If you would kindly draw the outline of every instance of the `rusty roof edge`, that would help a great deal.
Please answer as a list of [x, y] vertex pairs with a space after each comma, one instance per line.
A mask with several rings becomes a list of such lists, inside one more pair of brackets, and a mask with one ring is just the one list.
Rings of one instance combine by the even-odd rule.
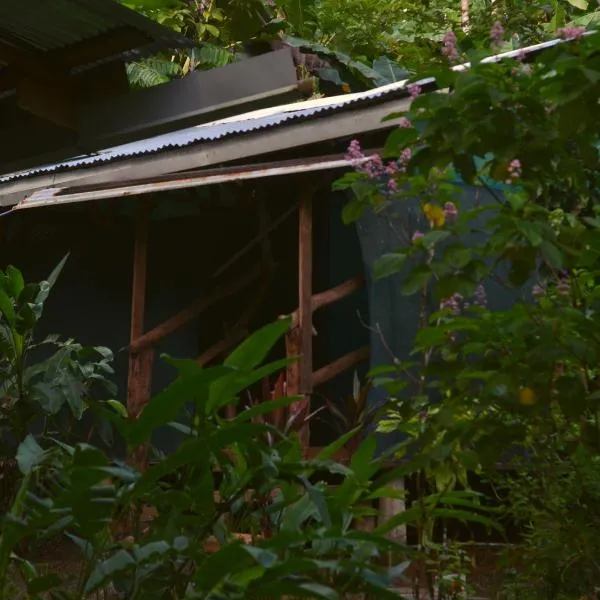
[[121, 182], [117, 185], [109, 186], [52, 187], [38, 190], [16, 205], [13, 210], [19, 210], [125, 197], [204, 186], [281, 176], [309, 173], [320, 171], [335, 170], [355, 167], [357, 163], [367, 162], [375, 157], [369, 152], [366, 157], [358, 161], [349, 159], [335, 155], [306, 160], [295, 160], [231, 167], [186, 173], [176, 173], [156, 178]]

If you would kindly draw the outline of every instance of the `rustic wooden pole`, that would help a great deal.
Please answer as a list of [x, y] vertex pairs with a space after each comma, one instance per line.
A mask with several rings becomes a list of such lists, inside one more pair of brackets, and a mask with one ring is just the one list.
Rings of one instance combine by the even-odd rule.
[[461, 26], [463, 31], [467, 32], [469, 28], [470, 20], [470, 0], [461, 0]]
[[[381, 498], [379, 505], [379, 524], [382, 525], [392, 517], [406, 510], [406, 504], [405, 500], [402, 496], [401, 498]], [[393, 529], [387, 536], [401, 543], [406, 543], [407, 537], [406, 526], [402, 525]], [[405, 491], [404, 480], [396, 480], [390, 486], [402, 495]]]
[[[299, 209], [298, 244], [298, 285], [299, 307], [290, 330], [286, 336], [286, 356], [291, 357], [300, 357], [300, 360], [289, 365], [286, 372], [286, 395], [291, 396], [304, 395], [308, 397], [312, 392], [312, 338], [313, 334], [312, 319], [312, 199], [314, 187], [306, 191], [301, 199]], [[308, 423], [299, 436], [303, 447], [306, 451], [310, 445], [310, 433]], [[310, 414], [310, 406], [306, 406], [306, 414]]]
[[[130, 341], [138, 339], [143, 333], [144, 325], [147, 279], [147, 256], [151, 205], [145, 202], [138, 204], [135, 225], [135, 235], [133, 265], [131, 316]], [[132, 420], [137, 418], [145, 405], [149, 401], [151, 393], [151, 377], [154, 352], [152, 348], [147, 348], [140, 352], [130, 351], [127, 406], [128, 415]], [[142, 445], [134, 454], [132, 461], [139, 468], [143, 468], [146, 464], [148, 448]]]
[[327, 365], [313, 372], [312, 377], [313, 386], [319, 386], [336, 377], [352, 367], [368, 360], [370, 356], [370, 346], [366, 345], [339, 358]]

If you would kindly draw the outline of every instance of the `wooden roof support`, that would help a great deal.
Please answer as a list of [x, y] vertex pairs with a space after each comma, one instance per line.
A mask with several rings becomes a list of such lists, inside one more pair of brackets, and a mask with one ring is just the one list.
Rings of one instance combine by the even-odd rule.
[[367, 360], [370, 355], [370, 346], [366, 345], [343, 356], [337, 359], [331, 363], [315, 371], [312, 375], [313, 385], [316, 386], [321, 385], [334, 378], [351, 368]]
[[[289, 365], [286, 372], [287, 396], [304, 395], [308, 403], [305, 414], [310, 414], [310, 395], [312, 391], [312, 338], [313, 334], [312, 317], [312, 271], [313, 249], [313, 196], [315, 188], [311, 187], [304, 192], [299, 205], [298, 248], [298, 284], [299, 306], [297, 313], [297, 323], [293, 323], [291, 328], [286, 337], [286, 356], [291, 357], [300, 356], [299, 360]], [[308, 447], [310, 443], [310, 427], [306, 426], [302, 431], [300, 436], [303, 447]]]
[[198, 316], [207, 309], [222, 300], [240, 291], [257, 279], [260, 274], [260, 268], [258, 267], [249, 271], [243, 276], [233, 279], [228, 283], [221, 286], [216, 286], [211, 293], [199, 299], [188, 307], [146, 333], [131, 340], [130, 347], [130, 351], [136, 353], [147, 347], [152, 346], [169, 334], [179, 329]]
[[[151, 206], [146, 202], [139, 202], [137, 208], [135, 227], [135, 239], [133, 263], [132, 297], [130, 339], [135, 340], [143, 334], [144, 326], [147, 279], [147, 254]], [[151, 386], [152, 368], [154, 353], [152, 348], [139, 352], [130, 351], [127, 404], [127, 411], [130, 419], [137, 419], [143, 408], [151, 398]], [[144, 469], [147, 463], [148, 453], [148, 445], [142, 445], [133, 452], [132, 463], [140, 469]]]

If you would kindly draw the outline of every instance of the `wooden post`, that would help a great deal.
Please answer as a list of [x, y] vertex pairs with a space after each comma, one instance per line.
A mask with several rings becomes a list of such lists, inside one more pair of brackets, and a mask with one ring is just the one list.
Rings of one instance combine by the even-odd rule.
[[[305, 414], [310, 414], [310, 395], [312, 391], [312, 338], [313, 334], [312, 317], [313, 310], [312, 301], [312, 199], [314, 188], [310, 187], [301, 199], [299, 209], [298, 248], [298, 285], [299, 307], [291, 328], [286, 337], [286, 356], [300, 356], [300, 360], [292, 364], [287, 368], [286, 376], [287, 396], [304, 395], [308, 403]], [[305, 450], [310, 447], [310, 429], [308, 424], [301, 433], [301, 442]]]
[[[392, 517], [406, 510], [406, 503], [404, 498], [381, 498], [379, 506], [379, 524], [382, 525]], [[406, 526], [402, 525], [392, 530], [387, 536], [401, 543], [406, 543]], [[392, 488], [401, 493], [405, 492], [404, 480], [393, 481], [391, 485]]]
[[[131, 313], [130, 342], [136, 340], [144, 333], [144, 325], [147, 278], [147, 254], [151, 206], [147, 203], [139, 203], [137, 207], [133, 264], [132, 298]], [[146, 348], [139, 352], [130, 352], [128, 385], [127, 408], [129, 418], [133, 420], [137, 418], [151, 397], [151, 375], [154, 352], [152, 348]], [[133, 464], [142, 470], [146, 466], [148, 449], [145, 445], [136, 450], [132, 459]]]

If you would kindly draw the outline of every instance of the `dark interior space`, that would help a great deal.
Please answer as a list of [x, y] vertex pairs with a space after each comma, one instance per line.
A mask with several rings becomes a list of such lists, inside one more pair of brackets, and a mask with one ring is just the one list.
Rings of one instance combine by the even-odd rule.
[[[175, 370], [159, 357], [162, 353], [179, 358], [196, 358], [228, 335], [254, 299], [260, 296], [260, 305], [246, 325], [250, 332], [298, 308], [298, 214], [293, 208], [308, 179], [272, 178], [255, 186], [233, 184], [184, 190], [142, 197], [143, 201], [153, 203], [148, 255], [148, 275], [145, 325], [147, 332], [218, 285], [223, 285], [264, 263], [261, 275], [243, 291], [217, 303], [199, 317], [158, 343], [151, 390], [156, 394], [174, 379]], [[126, 400], [131, 297], [135, 199], [116, 199], [17, 212], [3, 217], [2, 268], [11, 263], [23, 271], [26, 281], [43, 281], [66, 253], [70, 256], [48, 301], [37, 337], [55, 333], [87, 345], [102, 345], [114, 350], [118, 399]], [[315, 195], [313, 234], [313, 293], [328, 289], [357, 274], [362, 267], [355, 229], [341, 225], [340, 212], [343, 199], [332, 197], [327, 180]], [[358, 319], [356, 305], [363, 297], [344, 300], [315, 314], [314, 363], [316, 369], [356, 348], [368, 335]], [[319, 406], [324, 395], [336, 401], [352, 391], [352, 370], [315, 390], [314, 403]], [[323, 445], [338, 436], [325, 410], [311, 423], [312, 445]], [[230, 261], [261, 232], [261, 220], [268, 225], [281, 221], [268, 236], [268, 244], [257, 243], [235, 262]], [[157, 446], [164, 451], [174, 448], [178, 439], [174, 431], [164, 431], [157, 440]], [[268, 359], [283, 358], [286, 349], [282, 340]], [[115, 453], [120, 454], [122, 449], [115, 444]]]

